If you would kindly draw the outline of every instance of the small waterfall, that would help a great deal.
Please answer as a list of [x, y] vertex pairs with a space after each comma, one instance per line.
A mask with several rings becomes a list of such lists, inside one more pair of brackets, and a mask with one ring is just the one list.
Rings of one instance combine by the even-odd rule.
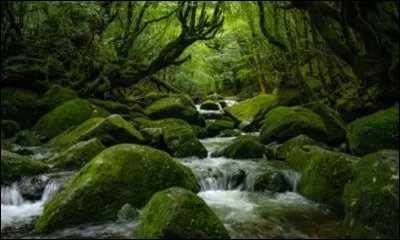
[[284, 176], [291, 186], [293, 190], [293, 192], [298, 192], [298, 187], [302, 174], [298, 172], [290, 169], [286, 170], [284, 170], [281, 172], [285, 175]]
[[12, 186], [2, 187], [1, 190], [1, 204], [4, 205], [14, 205], [19, 206], [19, 205], [23, 204], [24, 200], [20, 192], [19, 191], [17, 183], [13, 183]]
[[61, 186], [58, 182], [54, 180], [50, 180], [47, 184], [42, 195], [41, 200], [44, 204], [46, 203], [54, 197], [58, 192]]
[[201, 187], [201, 191], [214, 190], [243, 190], [245, 178], [245, 172], [239, 169], [234, 171], [227, 171], [216, 168], [196, 170], [196, 177]]

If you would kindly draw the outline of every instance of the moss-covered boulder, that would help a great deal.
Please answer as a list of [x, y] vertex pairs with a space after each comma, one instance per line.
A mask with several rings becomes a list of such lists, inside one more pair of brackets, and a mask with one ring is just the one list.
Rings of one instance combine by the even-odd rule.
[[167, 153], [150, 147], [131, 144], [120, 144], [106, 149], [99, 154], [88, 163], [78, 172], [70, 183], [46, 205], [43, 214], [36, 220], [36, 230], [39, 232], [50, 232], [64, 227], [86, 223], [103, 221], [112, 219], [116, 219], [118, 210], [125, 204], [129, 204], [135, 208], [143, 208], [154, 193], [172, 187], [180, 187], [185, 188], [197, 193], [200, 188], [192, 171], [187, 167], [182, 165], [170, 157]]
[[346, 134], [346, 123], [342, 120], [340, 116], [333, 111], [330, 107], [320, 102], [314, 102], [307, 104], [303, 105], [303, 107], [312, 110], [312, 111], [320, 116], [324, 124], [327, 131], [327, 141], [330, 143], [339, 143], [344, 142]]
[[245, 119], [241, 122], [240, 123], [238, 126], [238, 128], [246, 132], [251, 132], [256, 131], [256, 122], [252, 119], [254, 118], [247, 118]]
[[14, 121], [10, 120], [1, 120], [1, 129], [3, 130], [6, 137], [13, 137], [16, 132], [20, 131], [20, 127], [18, 123]]
[[92, 118], [87, 120], [78, 126], [73, 126], [68, 129], [55, 137], [48, 142], [44, 146], [52, 150], [53, 151], [61, 151], [65, 150], [75, 144], [79, 142], [79, 138], [87, 131], [97, 124], [98, 124], [103, 121], [104, 121], [104, 118], [98, 117], [96, 118]]
[[312, 155], [314, 154], [314, 151], [319, 151], [320, 149], [319, 147], [313, 146], [304, 145], [299, 147], [295, 146], [287, 153], [285, 161], [290, 167], [299, 172], [303, 172], [310, 160]]
[[277, 106], [277, 100], [275, 95], [267, 94], [262, 94], [232, 106], [228, 107], [225, 108], [225, 112], [231, 117], [238, 123], [239, 123], [246, 119], [250, 118], [254, 118], [254, 117], [257, 113], [263, 109], [271, 109]]
[[87, 100], [89, 101], [89, 102], [97, 106], [99, 106], [105, 109], [111, 113], [118, 114], [130, 114], [131, 111], [129, 107], [126, 105], [116, 102], [108, 100], [109, 101], [107, 101], [96, 99], [91, 98]]
[[222, 150], [218, 155], [219, 156], [224, 156], [229, 158], [238, 159], [258, 158], [262, 158], [264, 153], [265, 148], [264, 145], [257, 141], [253, 139], [247, 138], [242, 138], [234, 141]]
[[39, 174], [44, 173], [50, 170], [49, 166], [37, 160], [32, 159], [22, 156], [18, 154], [7, 151], [8, 150], [1, 149], [1, 184], [5, 183], [9, 183], [20, 180], [24, 176], [30, 176]]
[[343, 197], [346, 215], [344, 223], [347, 233], [350, 238], [368, 239], [376, 238], [383, 239], [399, 239], [399, 152], [392, 150], [381, 150], [378, 152], [369, 154], [365, 156], [354, 166], [350, 180], [346, 186]]
[[200, 105], [200, 109], [207, 110], [218, 110], [220, 109], [219, 104], [215, 101], [211, 100], [207, 100], [205, 101]]
[[2, 119], [7, 119], [17, 121], [22, 129], [27, 129], [32, 127], [36, 122], [38, 118], [36, 114], [38, 107], [39, 94], [35, 92], [23, 89], [11, 88], [5, 88], [1, 87], [1, 115]]
[[58, 155], [50, 159], [49, 161], [55, 168], [71, 170], [72, 169], [79, 169], [83, 167], [87, 163], [98, 154], [106, 148], [97, 138], [94, 138], [89, 140], [80, 142], [72, 146]]
[[339, 113], [343, 120], [349, 123], [355, 120], [359, 117], [365, 115], [365, 111], [362, 104], [358, 99], [354, 98], [347, 98], [344, 97], [337, 99], [334, 107]]
[[24, 146], [35, 146], [40, 144], [40, 141], [33, 132], [27, 129], [22, 131], [21, 131], [16, 134], [15, 143], [16, 144]]
[[277, 101], [280, 106], [291, 106], [300, 105], [305, 103], [307, 99], [306, 100], [305, 94], [303, 90], [301, 90], [302, 86], [284, 86], [276, 89], [276, 91]]
[[117, 215], [119, 220], [123, 221], [127, 221], [135, 219], [139, 217], [140, 215], [139, 209], [137, 209], [133, 208], [130, 204], [124, 204], [121, 209], [118, 211]]
[[215, 124], [214, 125], [214, 121], [208, 120], [206, 122], [206, 126], [205, 128], [207, 132], [208, 137], [214, 137], [218, 135], [221, 131], [219, 127]]
[[360, 158], [358, 158], [347, 154], [330, 151], [321, 148], [319, 149], [314, 149], [310, 155], [309, 161], [305, 167], [303, 173], [299, 186], [299, 192], [306, 197], [314, 201], [326, 204], [334, 211], [340, 214], [344, 213], [344, 204], [342, 198], [345, 186], [350, 178], [352, 168]]
[[286, 141], [301, 134], [306, 135], [316, 140], [327, 140], [327, 132], [322, 119], [314, 112], [308, 109], [300, 107], [292, 107], [280, 106], [269, 111], [265, 117], [262, 129], [260, 135], [260, 141], [265, 144], [275, 141], [282, 142]]
[[36, 124], [32, 130], [45, 132], [50, 138], [54, 137], [71, 127], [71, 126], [78, 125], [90, 118], [97, 117], [105, 117], [109, 115], [107, 111], [100, 107], [97, 107], [91, 104], [86, 100], [80, 99], [76, 99], [65, 103], [51, 111], [42, 117]]
[[377, 151], [381, 149], [399, 149], [399, 108], [393, 107], [388, 109], [379, 111], [373, 114], [356, 120], [348, 125], [347, 130], [347, 139], [349, 148], [352, 154], [363, 155]]
[[107, 147], [118, 144], [123, 143], [140, 143], [144, 142], [144, 139], [140, 132], [130, 123], [125, 120], [119, 115], [115, 114], [109, 116], [86, 131], [80, 136], [78, 140], [81, 141], [88, 140], [93, 138], [97, 138]]
[[195, 125], [191, 125], [191, 127], [194, 133], [198, 139], [206, 138], [208, 137], [207, 130], [203, 127], [202, 127]]
[[53, 85], [44, 95], [38, 102], [38, 108], [39, 114], [40, 116], [47, 113], [52, 110], [61, 105], [71, 100], [78, 98], [77, 92], [71, 89], [65, 88], [64, 88], [58, 85]]
[[163, 132], [161, 128], [154, 128], [150, 127], [148, 128], [141, 128], [140, 131], [145, 140], [144, 144], [158, 149], [166, 149], [165, 142], [164, 144], [163, 137]]
[[216, 120], [212, 123], [217, 126], [220, 130], [221, 131], [228, 129], [233, 129], [234, 127], [234, 122], [226, 120], [218, 119], [220, 120]]
[[182, 188], [169, 188], [169, 189], [156, 193], [147, 204], [140, 219], [140, 223], [134, 235], [139, 238], [159, 238], [182, 239], [226, 239], [230, 238], [227, 231], [222, 223], [206, 203], [198, 196], [192, 192]]
[[301, 147], [306, 145], [315, 146], [321, 146], [321, 144], [316, 142], [316, 141], [309, 137], [305, 135], [299, 135], [287, 141], [282, 144], [277, 144], [276, 142], [272, 142], [276, 144], [271, 144], [267, 146], [266, 147], [266, 153], [268, 158], [279, 160], [285, 160], [287, 155], [293, 148], [297, 147]]
[[199, 158], [203, 158], [207, 156], [207, 151], [205, 148], [197, 138], [192, 129], [190, 125], [186, 122], [180, 119], [169, 118], [161, 120], [149, 122], [142, 127], [145, 128], [160, 128], [162, 132], [165, 149], [168, 152], [174, 157], [179, 157], [198, 156]]
[[183, 95], [174, 95], [167, 98], [164, 98], [154, 103], [145, 110], [146, 115], [151, 119], [156, 120], [168, 118], [176, 118], [184, 120], [190, 124], [198, 125], [201, 126], [205, 126], [205, 121], [203, 117], [199, 113], [196, 109], [194, 104], [188, 96], [188, 99]]

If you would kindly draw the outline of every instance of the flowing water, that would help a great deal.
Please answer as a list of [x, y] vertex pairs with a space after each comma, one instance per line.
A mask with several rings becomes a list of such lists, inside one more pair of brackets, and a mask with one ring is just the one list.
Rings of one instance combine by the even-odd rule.
[[[227, 146], [235, 137], [220, 138], [216, 137], [201, 140], [208, 151], [208, 156], [203, 159], [192, 157], [182, 158], [177, 160], [192, 169], [201, 187], [201, 191], [198, 194], [213, 210], [223, 223], [232, 238], [343, 238], [342, 222], [327, 211], [323, 206], [311, 201], [300, 195], [297, 191], [301, 174], [287, 167], [283, 161], [269, 160], [265, 157], [261, 159], [231, 159], [223, 157], [210, 157], [217, 148]], [[62, 173], [45, 174], [30, 179], [24, 178], [21, 182], [1, 186], [1, 234], [2, 238], [100, 238], [135, 238], [131, 235], [138, 225], [139, 218], [129, 221], [118, 220], [99, 224], [84, 225], [63, 229], [46, 236], [34, 234], [33, 220], [42, 214], [44, 205], [71, 180], [76, 172], [60, 172]], [[256, 179], [262, 174], [272, 169], [281, 174], [290, 186], [290, 190], [281, 192], [267, 191], [254, 191]], [[48, 153], [44, 149], [28, 149], [37, 154], [37, 159], [48, 157]], [[245, 134], [257, 136], [259, 132]], [[29, 195], [33, 190], [37, 195]], [[28, 201], [28, 195], [33, 199]], [[39, 198], [34, 197], [39, 194]]]

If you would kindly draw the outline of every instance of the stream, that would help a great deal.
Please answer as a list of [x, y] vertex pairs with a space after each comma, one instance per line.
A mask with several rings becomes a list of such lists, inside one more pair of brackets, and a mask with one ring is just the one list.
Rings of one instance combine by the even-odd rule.
[[[259, 159], [231, 159], [224, 157], [211, 157], [212, 153], [219, 147], [228, 145], [235, 137], [215, 137], [200, 140], [208, 152], [208, 156], [202, 160], [195, 157], [180, 158], [176, 160], [192, 169], [201, 187], [199, 195], [213, 210], [223, 223], [232, 238], [299, 238], [303, 239], [314, 238], [344, 238], [341, 219], [331, 215], [324, 206], [311, 201], [300, 195], [297, 191], [301, 175], [297, 172], [287, 167], [283, 161], [269, 160], [265, 158]], [[82, 225], [75, 227], [60, 230], [49, 235], [35, 235], [33, 221], [42, 213], [44, 205], [71, 180], [76, 172], [67, 171], [41, 175], [31, 178], [25, 178], [10, 185], [1, 185], [1, 238], [8, 238], [105, 238], [133, 238], [132, 233], [139, 223], [139, 219], [128, 221], [117, 220], [100, 224]], [[254, 191], [254, 184], [256, 177], [268, 168], [277, 169], [283, 173], [284, 177], [291, 187], [291, 191], [282, 192]], [[41, 196], [30, 200], [23, 196], [23, 192], [35, 187], [40, 189]], [[30, 156], [39, 159], [43, 157], [45, 150], [36, 151], [37, 156]], [[258, 135], [259, 131], [245, 135]], [[200, 111], [206, 114], [206, 109]], [[213, 112], [219, 114], [221, 110]]]

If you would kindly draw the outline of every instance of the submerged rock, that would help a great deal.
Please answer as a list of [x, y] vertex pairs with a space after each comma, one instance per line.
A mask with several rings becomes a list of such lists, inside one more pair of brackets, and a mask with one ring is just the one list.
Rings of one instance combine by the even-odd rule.
[[205, 101], [201, 104], [200, 109], [209, 110], [219, 110], [220, 108], [219, 109], [219, 104], [216, 102], [212, 100], [207, 100]]
[[275, 169], [269, 169], [266, 171], [256, 175], [253, 187], [254, 192], [255, 191], [264, 191], [266, 190], [274, 192], [284, 192], [292, 190], [292, 188], [290, 184], [286, 179], [282, 171]]
[[56, 108], [45, 115], [39, 120], [33, 128], [33, 130], [38, 131], [45, 132], [51, 139], [74, 125], [78, 125], [90, 118], [99, 117], [105, 117], [110, 114], [105, 110], [103, 108], [92, 105], [86, 100], [80, 99], [76, 99], [65, 103]]
[[360, 238], [364, 239], [379, 238], [390, 238], [399, 239], [399, 152], [392, 150], [380, 150], [380, 151], [366, 155], [355, 165], [352, 171], [350, 180], [346, 186], [343, 197], [346, 215], [344, 223], [347, 233], [350, 238]]
[[205, 126], [205, 121], [203, 116], [197, 111], [193, 102], [188, 96], [184, 95], [174, 95], [167, 98], [164, 98], [154, 103], [145, 110], [146, 115], [152, 120], [156, 120], [168, 118], [176, 118], [184, 120], [190, 124], [198, 125], [201, 126]]
[[146, 206], [142, 215], [140, 223], [135, 233], [135, 237], [142, 238], [160, 238], [183, 239], [226, 239], [230, 238], [227, 231], [222, 223], [206, 203], [200, 197], [188, 190], [174, 187], [157, 193], [153, 196]]
[[381, 149], [399, 149], [399, 111], [398, 107], [393, 107], [389, 109], [379, 111], [373, 114], [356, 120], [348, 125], [347, 132], [347, 139], [349, 148], [352, 154], [363, 155], [377, 151]]
[[281, 106], [275, 108], [267, 113], [265, 117], [263, 126], [261, 130], [260, 137], [260, 141], [265, 144], [275, 141], [281, 142], [286, 141], [301, 134], [306, 135], [316, 140], [320, 140], [324, 141], [327, 140], [327, 131], [324, 124], [322, 119], [318, 115], [312, 111], [308, 109], [300, 107], [289, 107]]
[[144, 207], [153, 194], [159, 191], [172, 187], [182, 187], [197, 193], [200, 188], [192, 171], [187, 167], [179, 163], [170, 157], [167, 153], [150, 147], [131, 144], [121, 144], [108, 148], [95, 157], [78, 172], [70, 183], [46, 205], [43, 214], [36, 220], [36, 230], [43, 233], [52, 231], [69, 226], [92, 222], [96, 222], [108, 220], [116, 218], [118, 210], [124, 205], [128, 203], [135, 208], [140, 208]]
[[79, 169], [82, 167], [94, 157], [106, 148], [104, 146], [97, 138], [94, 138], [89, 140], [77, 143], [66, 150], [59, 155], [49, 160], [49, 163], [52, 163], [54, 167], [62, 169]]
[[8, 150], [1, 149], [1, 183], [8, 183], [19, 180], [24, 176], [30, 176], [35, 175], [49, 171], [50, 167], [40, 161], [28, 158], [29, 157], [22, 156], [18, 154], [7, 151]]

